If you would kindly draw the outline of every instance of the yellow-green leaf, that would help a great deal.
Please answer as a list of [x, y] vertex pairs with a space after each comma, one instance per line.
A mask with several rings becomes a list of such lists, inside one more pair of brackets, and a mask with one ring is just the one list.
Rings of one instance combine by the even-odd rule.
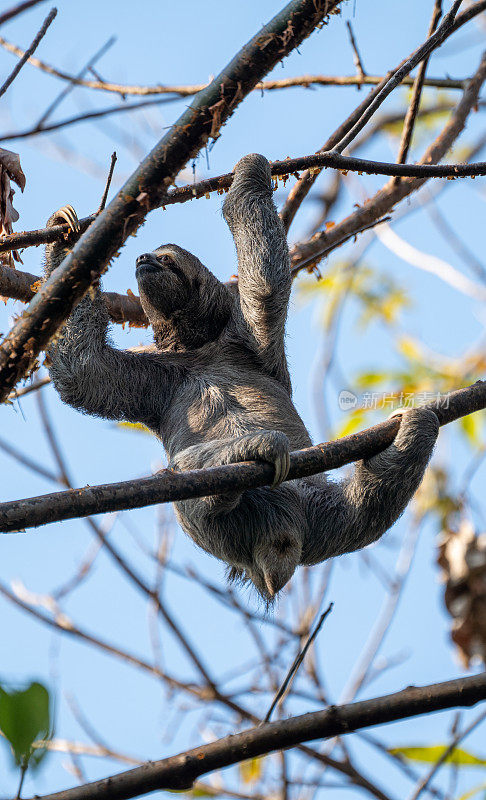
[[138, 422], [136, 423], [127, 422], [123, 421], [125, 422], [120, 422], [116, 423], [117, 427], [125, 428], [133, 430], [143, 432], [141, 433], [151, 434], [151, 431], [143, 424]]
[[480, 791], [485, 790], [486, 792], [486, 783], [482, 783], [482, 784], [476, 786], [469, 790], [458, 798], [458, 800], [469, 800]]
[[483, 446], [482, 435], [482, 430], [483, 426], [482, 419], [482, 414], [470, 414], [460, 419], [460, 426], [470, 444], [474, 447], [480, 448]]
[[247, 784], [254, 783], [259, 780], [262, 774], [264, 758], [253, 758], [253, 759], [242, 762], [239, 766], [240, 775], [244, 783]]
[[[424, 763], [435, 763], [443, 756], [444, 752], [448, 749], [448, 745], [436, 745], [434, 746], [422, 746], [400, 747], [388, 749], [390, 753], [412, 761], [418, 761]], [[456, 748], [446, 758], [445, 763], [452, 764], [458, 767], [463, 766], [486, 766], [486, 758], [482, 758], [471, 753], [461, 748]]]

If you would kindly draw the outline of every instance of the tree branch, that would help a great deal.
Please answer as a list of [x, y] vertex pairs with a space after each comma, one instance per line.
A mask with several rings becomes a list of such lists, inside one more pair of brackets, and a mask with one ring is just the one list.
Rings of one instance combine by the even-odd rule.
[[47, 32], [47, 31], [57, 14], [57, 9], [53, 8], [46, 17], [39, 31], [29, 47], [0, 88], [0, 98], [5, 92], [17, 76], [24, 65], [30, 56], [35, 51]]
[[[398, 184], [392, 179], [363, 205], [328, 231], [317, 234], [311, 240], [298, 243], [294, 246], [291, 252], [293, 268], [297, 271], [310, 263], [316, 263], [337, 246], [390, 211], [401, 200], [420, 188], [427, 179], [403, 179]], [[484, 53], [480, 64], [474, 76], [470, 79], [461, 99], [454, 110], [448, 123], [435, 140], [427, 149], [419, 164], [435, 164], [444, 157], [464, 128], [471, 110], [477, 105], [479, 93], [486, 76], [486, 54]]]
[[[194, 95], [206, 88], [209, 84], [136, 86], [96, 80], [86, 80], [67, 73], [52, 66], [33, 56], [28, 61], [35, 67], [62, 80], [88, 88], [118, 94], [122, 97], [130, 95], [145, 96], [164, 94], [174, 95], [175, 99]], [[351, 86], [376, 85], [383, 80], [383, 76], [339, 76], [305, 75], [290, 78], [262, 81], [257, 83], [253, 90], [275, 90], [299, 86], [309, 87], [315, 85]], [[476, 0], [467, 9], [456, 17], [451, 32], [455, 32], [463, 25], [479, 14], [486, 10], [486, 0]], [[463, 89], [465, 81], [446, 78], [427, 78], [424, 85], [438, 88]], [[21, 59], [26, 52], [0, 36], [0, 45]], [[20, 6], [27, 7], [43, 0], [28, 0]], [[402, 82], [406, 85], [413, 85], [414, 78], [405, 77]], [[334, 9], [335, 4], [329, 4], [329, 13]], [[0, 18], [0, 24], [4, 21], [3, 14]], [[20, 13], [14, 8], [14, 13]]]
[[128, 236], [136, 231], [149, 211], [157, 206], [159, 200], [181, 169], [208, 141], [219, 136], [221, 128], [244, 98], [270, 69], [306, 38], [339, 4], [341, 0], [292, 0], [238, 53], [209, 86], [198, 94], [193, 102], [139, 166], [108, 206], [97, 218], [56, 271], [50, 277], [5, 339], [0, 350], [0, 402], [5, 399], [17, 381], [30, 370], [37, 356], [68, 317], [72, 309], [104, 271]]
[[[132, 508], [138, 508], [161, 503], [271, 485], [274, 477], [273, 465], [257, 462], [240, 463], [178, 473], [167, 469], [151, 477], [58, 492], [19, 500], [0, 503], [0, 532], [13, 532], [57, 521]], [[358, 433], [292, 453], [287, 481], [338, 468], [359, 459], [371, 457], [391, 444], [399, 428], [399, 419], [390, 419]], [[486, 381], [479, 381], [471, 386], [449, 393], [428, 406], [436, 412], [441, 426], [486, 407]]]
[[94, 782], [56, 793], [35, 798], [38, 800], [125, 800], [160, 789], [179, 790], [190, 790], [198, 777], [243, 761], [295, 746], [301, 742], [329, 738], [364, 728], [431, 713], [454, 707], [469, 707], [486, 699], [486, 672], [475, 676], [419, 687], [411, 687], [393, 694], [347, 705], [337, 706], [253, 728], [159, 761], [148, 762], [141, 766]]
[[[287, 177], [301, 170], [314, 170], [318, 171], [322, 168], [329, 168], [360, 173], [413, 178], [452, 178], [486, 176], [486, 162], [435, 165], [423, 164], [408, 164], [381, 162], [343, 155], [333, 152], [320, 152], [315, 154], [270, 162], [271, 175], [278, 177]], [[158, 206], [164, 207], [178, 203], [182, 203], [203, 197], [214, 191], [219, 193], [230, 188], [234, 174], [230, 172], [173, 189], [158, 199]], [[24, 247], [62, 240], [70, 230], [68, 224], [61, 224], [52, 227], [33, 231], [14, 233], [0, 237], [0, 253]], [[80, 220], [80, 228], [84, 232], [96, 218], [96, 213]]]
[[[24, 0], [24, 2], [21, 2], [1, 14], [0, 15], [0, 25], [17, 16], [32, 7], [46, 0]], [[19, 57], [22, 57], [24, 55], [24, 51], [20, 51]]]
[[[138, 296], [132, 295], [123, 295], [113, 292], [103, 292], [102, 295], [111, 319], [115, 323], [128, 323], [136, 327], [147, 327], [149, 323], [143, 311]], [[36, 292], [31, 288], [42, 281], [38, 276], [11, 268], [0, 264], [0, 296], [28, 302], [35, 296]]]

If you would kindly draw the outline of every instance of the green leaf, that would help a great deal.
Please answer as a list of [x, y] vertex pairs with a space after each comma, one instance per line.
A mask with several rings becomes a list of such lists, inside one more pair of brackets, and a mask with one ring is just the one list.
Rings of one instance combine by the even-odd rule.
[[[423, 746], [401, 747], [388, 749], [390, 753], [412, 761], [418, 761], [424, 763], [436, 763], [448, 748], [448, 745], [438, 745], [434, 746]], [[476, 756], [461, 748], [455, 748], [450, 755], [446, 758], [445, 763], [452, 764], [458, 767], [465, 766], [486, 766], [486, 759]]]
[[11, 747], [16, 765], [36, 767], [45, 755], [45, 749], [37, 747], [34, 752], [33, 745], [37, 738], [43, 740], [51, 738], [51, 730], [50, 700], [48, 690], [39, 683], [33, 682], [24, 690], [8, 692], [0, 686], [0, 728]]

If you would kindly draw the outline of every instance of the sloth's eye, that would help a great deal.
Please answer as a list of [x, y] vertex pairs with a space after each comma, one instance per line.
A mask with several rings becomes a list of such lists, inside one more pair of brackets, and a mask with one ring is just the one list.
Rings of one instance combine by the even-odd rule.
[[172, 258], [169, 254], [164, 254], [157, 257], [158, 262], [163, 265], [168, 266], [174, 263]]

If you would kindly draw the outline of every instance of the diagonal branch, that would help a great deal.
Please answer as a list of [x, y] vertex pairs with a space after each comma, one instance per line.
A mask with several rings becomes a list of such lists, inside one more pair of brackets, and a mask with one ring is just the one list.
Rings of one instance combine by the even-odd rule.
[[[257, 462], [240, 463], [178, 473], [167, 469], [152, 477], [58, 492], [19, 500], [0, 503], [0, 532], [12, 532], [57, 521], [132, 508], [138, 508], [166, 502], [249, 489], [271, 484], [274, 478], [273, 465]], [[290, 469], [287, 480], [303, 477], [338, 468], [359, 459], [371, 457], [392, 443], [399, 427], [399, 419], [390, 419], [356, 434], [344, 437], [336, 441], [317, 445], [291, 454]], [[479, 381], [473, 385], [438, 398], [437, 402], [429, 405], [437, 414], [441, 426], [468, 414], [486, 408], [486, 381]]]
[[[419, 65], [416, 77], [413, 85], [411, 98], [405, 119], [400, 142], [397, 162], [402, 164], [406, 162], [413, 135], [416, 118], [418, 113], [429, 60], [429, 55]], [[435, 0], [432, 16], [428, 31], [428, 38], [432, 35], [436, 28], [442, 12], [442, 0]]]
[[340, 0], [292, 0], [266, 26], [247, 43], [207, 88], [198, 94], [191, 105], [158, 143], [74, 247], [72, 251], [35, 296], [22, 316], [5, 339], [0, 349], [0, 402], [5, 399], [17, 381], [31, 369], [37, 356], [68, 317], [72, 309], [105, 270], [108, 264], [129, 236], [135, 233], [149, 211], [156, 207], [159, 199], [184, 165], [210, 140], [219, 137], [221, 128], [239, 104], [269, 70], [307, 37], [340, 4]]
[[[428, 57], [433, 50], [441, 45], [445, 39], [463, 23], [464, 13], [454, 18], [460, 4], [456, 2], [445, 17], [439, 29], [431, 36], [432, 28], [429, 29], [429, 36], [423, 44], [418, 48], [406, 59], [402, 60], [398, 66], [384, 77], [350, 115], [328, 139], [318, 152], [337, 150], [341, 153], [349, 145], [393, 89], [401, 83], [422, 58]], [[291, 190], [281, 212], [281, 217], [287, 232], [299, 208], [319, 175], [318, 171], [306, 171]]]
[[[0, 25], [17, 16], [32, 7], [42, 2], [45, 2], [45, 0], [25, 0], [19, 3], [12, 7], [8, 9], [0, 15]], [[24, 55], [23, 51], [20, 52], [20, 58]]]
[[329, 738], [364, 728], [427, 714], [454, 707], [469, 707], [486, 699], [486, 672], [475, 676], [419, 687], [411, 687], [393, 694], [347, 705], [337, 706], [253, 728], [159, 761], [145, 763], [141, 766], [98, 781], [37, 798], [37, 800], [123, 800], [162, 789], [189, 791], [198, 777], [256, 757], [295, 746], [301, 742]]
[[53, 8], [46, 17], [40, 29], [29, 47], [0, 88], [0, 97], [3, 95], [15, 79], [29, 58], [37, 48], [47, 32], [47, 31], [57, 14], [57, 9]]
[[[297, 243], [291, 253], [293, 266], [296, 271], [311, 262], [316, 263], [326, 256], [328, 252], [361, 230], [392, 210], [397, 203], [420, 188], [425, 182], [426, 178], [401, 180], [398, 184], [391, 180], [362, 206], [358, 208], [351, 214], [328, 231], [317, 234], [309, 241]], [[461, 99], [455, 108], [447, 125], [427, 149], [419, 163], [424, 164], [437, 164], [447, 153], [463, 130], [470, 113], [476, 107], [480, 90], [486, 77], [486, 54], [483, 54], [478, 70], [470, 80]]]

